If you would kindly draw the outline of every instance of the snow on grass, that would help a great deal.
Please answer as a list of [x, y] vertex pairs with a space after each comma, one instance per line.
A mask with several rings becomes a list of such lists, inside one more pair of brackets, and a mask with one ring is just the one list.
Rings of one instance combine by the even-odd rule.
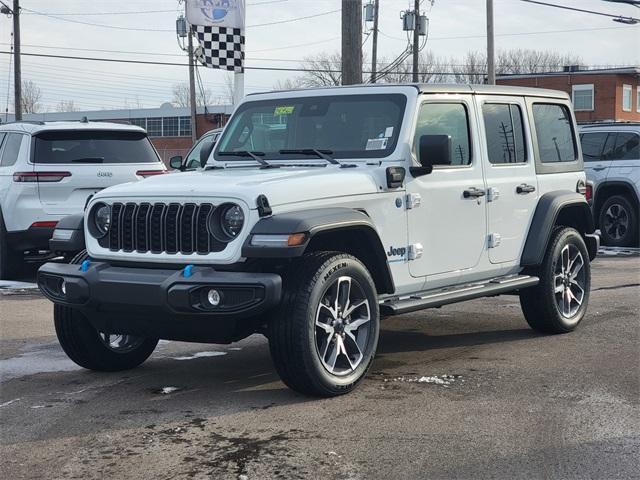
[[189, 356], [171, 357], [175, 360], [183, 361], [186, 360], [191, 360], [199, 358], [210, 357], [222, 356], [227, 354], [227, 352], [213, 351], [207, 351], [203, 352], [198, 352]]
[[179, 387], [169, 386], [167, 387], [162, 387], [162, 390], [161, 388], [160, 393], [165, 394], [169, 394], [179, 390], [181, 389]]

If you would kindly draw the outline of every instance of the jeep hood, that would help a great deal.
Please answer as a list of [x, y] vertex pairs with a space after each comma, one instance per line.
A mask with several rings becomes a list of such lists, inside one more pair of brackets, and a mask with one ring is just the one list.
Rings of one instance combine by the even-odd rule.
[[342, 169], [334, 165], [324, 167], [287, 167], [275, 169], [243, 168], [230, 168], [197, 172], [175, 173], [151, 177], [142, 181], [118, 185], [101, 191], [95, 198], [130, 198], [141, 197], [150, 201], [164, 197], [180, 197], [191, 198], [216, 197], [241, 199], [251, 206], [255, 206], [256, 197], [261, 194], [266, 195], [271, 206], [315, 200], [340, 196], [377, 193], [378, 187], [370, 167], [364, 166]]

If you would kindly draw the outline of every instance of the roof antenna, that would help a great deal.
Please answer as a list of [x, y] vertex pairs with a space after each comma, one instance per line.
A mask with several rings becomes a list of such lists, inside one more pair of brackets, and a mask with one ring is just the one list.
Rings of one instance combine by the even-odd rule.
[[87, 116], [83, 116], [81, 120], [82, 123], [89, 123], [88, 118]]

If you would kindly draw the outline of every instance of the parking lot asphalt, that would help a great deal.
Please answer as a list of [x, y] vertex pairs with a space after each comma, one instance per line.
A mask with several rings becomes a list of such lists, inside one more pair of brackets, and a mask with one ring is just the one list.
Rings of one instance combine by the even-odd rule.
[[588, 315], [575, 333], [548, 337], [529, 330], [514, 295], [480, 300], [383, 320], [378, 354], [369, 375], [354, 393], [334, 399], [308, 398], [290, 391], [280, 382], [271, 363], [266, 340], [258, 335], [229, 346], [162, 342], [150, 359], [137, 369], [122, 373], [102, 374], [82, 370], [65, 357], [54, 336], [51, 305], [30, 288], [7, 290], [0, 297], [0, 478], [221, 479], [319, 478], [328, 479], [562, 478], [591, 479], [638, 478], [640, 462], [640, 256], [603, 255], [593, 264], [593, 287]]

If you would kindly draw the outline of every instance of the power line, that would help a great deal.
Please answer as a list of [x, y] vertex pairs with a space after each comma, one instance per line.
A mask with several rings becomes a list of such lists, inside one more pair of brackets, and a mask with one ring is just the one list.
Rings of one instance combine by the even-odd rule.
[[632, 17], [626, 17], [619, 15], [610, 14], [596, 11], [584, 9], [562, 5], [549, 3], [536, 0], [519, 0], [524, 2], [562, 9], [584, 13], [587, 13], [606, 17], [615, 19], [619, 19], [623, 18], [635, 21], [640, 23], [640, 19]]
[[[120, 30], [151, 32], [174, 32], [174, 29], [148, 28], [128, 27], [105, 24], [100, 24], [62, 17], [58, 15], [41, 12], [23, 7], [22, 10], [37, 15], [61, 21], [89, 26], [99, 27]], [[318, 17], [333, 14], [341, 11], [341, 9], [337, 9], [312, 15], [264, 23], [261, 24], [247, 25], [248, 28], [260, 27], [294, 22]]]

